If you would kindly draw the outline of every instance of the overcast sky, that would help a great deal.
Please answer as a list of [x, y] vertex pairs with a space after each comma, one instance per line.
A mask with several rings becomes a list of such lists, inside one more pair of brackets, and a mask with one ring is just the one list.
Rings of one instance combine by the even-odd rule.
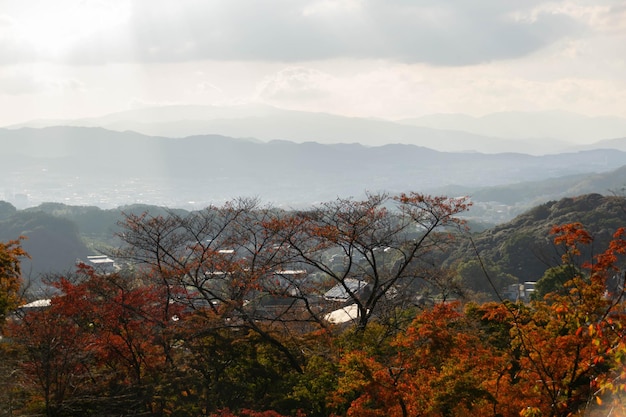
[[626, 1], [598, 0], [535, 1], [531, 0], [223, 0], [0, 0], [0, 126], [38, 118], [72, 118], [92, 116], [143, 106], [174, 104], [230, 104], [258, 102], [285, 108], [384, 118], [401, 118], [433, 113], [465, 113], [475, 115], [512, 110], [565, 110], [590, 115], [614, 115], [626, 117]]

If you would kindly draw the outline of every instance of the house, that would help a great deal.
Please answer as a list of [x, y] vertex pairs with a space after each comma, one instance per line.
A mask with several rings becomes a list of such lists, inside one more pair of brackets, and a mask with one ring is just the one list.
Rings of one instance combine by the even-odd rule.
[[525, 281], [523, 285], [523, 300], [527, 302], [530, 301], [535, 291], [536, 282], [534, 281]]
[[513, 301], [517, 301], [526, 302], [530, 301], [532, 296], [535, 291], [536, 282], [532, 281], [527, 281], [522, 284], [512, 284], [506, 287], [503, 294], [503, 298]]
[[522, 298], [523, 292], [523, 285], [521, 284], [512, 284], [507, 286], [503, 292], [503, 298], [513, 301], [518, 301]]
[[96, 272], [101, 273], [107, 274], [115, 272], [117, 268], [114, 260], [105, 255], [95, 255], [91, 256], [87, 256], [87, 260], [85, 264], [93, 268]]
[[324, 299], [328, 301], [345, 303], [351, 300], [355, 296], [362, 297], [368, 288], [368, 283], [363, 280], [352, 278], [347, 278], [333, 287], [324, 294]]

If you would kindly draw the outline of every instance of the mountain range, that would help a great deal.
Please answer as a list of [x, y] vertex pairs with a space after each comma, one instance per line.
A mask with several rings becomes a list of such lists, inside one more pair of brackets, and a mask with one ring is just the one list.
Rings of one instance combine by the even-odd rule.
[[626, 152], [615, 149], [598, 149], [536, 156], [518, 153], [443, 152], [416, 145], [396, 144], [369, 147], [359, 144], [322, 144], [315, 142], [298, 143], [278, 140], [265, 142], [212, 135], [171, 138], [94, 128], [64, 127], [0, 129], [0, 197], [21, 207], [52, 201], [70, 204], [109, 207], [135, 203], [191, 208], [241, 197], [257, 196], [274, 204], [290, 207], [298, 207], [346, 196], [360, 196], [365, 191], [403, 192], [412, 190], [431, 193], [454, 189], [463, 194], [473, 194], [486, 187], [501, 187], [504, 198], [492, 193], [487, 200], [511, 203], [510, 191], [516, 184], [580, 175], [590, 176], [616, 170], [625, 164]]
[[[211, 107], [207, 106], [173, 106], [122, 112], [92, 119], [35, 121], [0, 129], [0, 199], [10, 202], [19, 209], [32, 208], [18, 213], [8, 210], [0, 220], [0, 237], [5, 240], [27, 235], [27, 248], [38, 260], [25, 264], [27, 274], [34, 276], [52, 269], [61, 270], [94, 250], [84, 242], [101, 239], [114, 226], [122, 211], [140, 210], [147, 205], [191, 210], [241, 197], [257, 197], [277, 207], [299, 208], [341, 197], [361, 197], [365, 191], [394, 193], [412, 191], [452, 196], [469, 195], [474, 203], [467, 217], [474, 231], [491, 227], [495, 234], [520, 227], [526, 217], [507, 222], [534, 207], [554, 205], [554, 201], [590, 193], [625, 195], [626, 181], [626, 126], [620, 118], [587, 118], [573, 114], [505, 113], [476, 118], [459, 115], [440, 115], [408, 120], [391, 121], [282, 110], [266, 106]], [[68, 214], [56, 221], [59, 211]]]
[[212, 134], [238, 138], [253, 138], [260, 141], [285, 140], [301, 143], [310, 141], [325, 144], [348, 143], [359, 143], [366, 146], [381, 146], [387, 144], [410, 144], [447, 152], [462, 152], [471, 151], [485, 153], [516, 152], [537, 155], [589, 149], [582, 146], [592, 144], [592, 148], [618, 147], [622, 150], [626, 150], [624, 142], [605, 144], [606, 140], [626, 137], [626, 119], [614, 117], [587, 117], [573, 113], [555, 112], [524, 113], [520, 112], [497, 113], [481, 117], [473, 117], [465, 115], [433, 115], [395, 121], [280, 109], [264, 105], [240, 105], [236, 106], [166, 106], [129, 110], [110, 114], [100, 117], [69, 120], [38, 120], [11, 126], [7, 128], [65, 126], [100, 127], [116, 131], [133, 131], [147, 135], [180, 138], [191, 136]]
[[587, 144], [601, 140], [626, 136], [626, 119], [617, 117], [590, 117], [570, 112], [556, 111], [545, 111], [543, 112], [504, 112], [494, 113], [479, 117], [474, 117], [461, 114], [437, 114], [407, 119], [397, 120], [400, 123], [435, 129], [442, 129], [469, 132], [473, 134], [510, 139], [557, 139], [566, 143]]

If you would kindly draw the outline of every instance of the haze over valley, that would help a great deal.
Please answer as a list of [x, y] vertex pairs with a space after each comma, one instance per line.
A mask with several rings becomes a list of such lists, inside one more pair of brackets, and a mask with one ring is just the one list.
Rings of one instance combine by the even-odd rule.
[[[315, 113], [287, 111], [267, 106], [168, 106], [124, 112], [93, 119], [30, 122], [0, 129], [0, 142], [5, 150], [2, 154], [0, 198], [22, 208], [50, 202], [111, 208], [136, 203], [190, 209], [223, 202], [238, 197], [257, 197], [282, 207], [300, 208], [341, 196], [361, 196], [365, 191], [398, 193], [410, 190], [441, 194], [468, 195], [474, 199], [474, 212], [482, 222], [495, 223], [507, 220], [535, 204], [577, 193], [592, 192], [607, 193], [618, 190], [626, 183], [622, 167], [626, 159], [626, 120], [618, 119], [588, 118], [573, 114], [533, 113], [496, 114], [480, 119], [449, 115], [424, 119], [448, 119], [450, 128], [416, 126], [398, 122]], [[558, 121], [567, 118], [571, 126], [590, 135], [584, 144], [581, 139], [567, 141], [567, 129], [558, 123], [544, 123], [553, 117]], [[503, 119], [510, 129], [517, 125], [525, 137], [479, 135], [476, 130], [503, 134]], [[472, 132], [458, 130], [473, 119]]]
[[[28, 235], [34, 273], [45, 273], [47, 268], [72, 267], [76, 258], [97, 250], [99, 241], [108, 244], [121, 211], [163, 208], [191, 211], [247, 197], [284, 209], [303, 209], [340, 198], [362, 198], [367, 194], [412, 192], [471, 198], [472, 208], [461, 215], [477, 230], [502, 225], [547, 202], [588, 194], [623, 195], [626, 184], [626, 80], [623, 74], [626, 39], [625, 10], [606, 0], [593, 5], [571, 0], [547, 4], [506, 4], [494, 1], [476, 8], [454, 3], [341, 1], [244, 2], [134, 1], [83, 2], [68, 0], [28, 8], [23, 1], [8, 0], [0, 16], [0, 200], [6, 210], [0, 233], [6, 240]], [[63, 213], [63, 220], [45, 218]], [[99, 224], [99, 233], [87, 232]]]
[[[241, 196], [254, 196], [283, 207], [301, 207], [340, 196], [358, 196], [367, 191], [400, 192], [410, 190], [472, 196], [482, 219], [492, 223], [507, 220], [536, 202], [584, 191], [607, 193], [620, 189], [619, 170], [626, 150], [626, 82], [623, 73], [626, 39], [624, 9], [607, 0], [593, 5], [573, 0], [544, 4], [503, 4], [489, 0], [485, 7], [419, 2], [320, 1], [283, 3], [270, 0], [252, 4], [237, 0], [222, 2], [111, 1], [105, 3], [68, 0], [31, 8], [16, 0], [9, 0], [0, 19], [0, 106], [1, 174], [0, 197], [22, 209], [48, 201], [107, 207], [138, 203], [195, 208]], [[535, 191], [513, 198], [501, 188]], [[581, 180], [580, 175], [607, 177], [607, 182]]]
[[444, 417], [593, 417], [626, 416], [626, 2], [617, 0], [481, 1], [378, 0], [0, 0], [0, 24], [0, 416], [288, 417], [411, 416]]

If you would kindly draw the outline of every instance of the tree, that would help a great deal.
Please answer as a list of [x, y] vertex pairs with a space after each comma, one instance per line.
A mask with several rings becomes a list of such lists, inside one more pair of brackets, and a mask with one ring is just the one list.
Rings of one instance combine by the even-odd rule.
[[[299, 230], [293, 232], [291, 228], [284, 238], [293, 257], [309, 267], [320, 272], [341, 289], [358, 310], [357, 327], [364, 329], [373, 317], [381, 317], [395, 308], [401, 308], [415, 304], [414, 294], [433, 272], [436, 254], [453, 239], [452, 231], [464, 223], [456, 215], [466, 211], [470, 203], [464, 198], [433, 197], [415, 193], [390, 197], [385, 194], [368, 194], [365, 200], [339, 199], [323, 204], [311, 211], [297, 215], [301, 221]], [[362, 282], [364, 291], [356, 291], [353, 282]], [[387, 309], [379, 308], [384, 305], [391, 306]], [[284, 223], [278, 226], [284, 230]]]
[[[624, 411], [623, 394], [626, 384], [626, 319], [624, 297], [624, 275], [620, 260], [626, 253], [626, 229], [621, 228], [614, 235], [609, 247], [589, 261], [585, 261], [582, 247], [591, 243], [594, 238], [579, 224], [569, 224], [553, 228], [555, 244], [563, 246], [562, 259], [565, 265], [581, 265], [581, 273], [565, 283], [566, 292], [556, 291], [528, 304], [506, 302], [467, 306], [464, 313], [452, 303], [443, 303], [419, 313], [407, 329], [399, 332], [383, 350], [372, 350], [370, 346], [375, 342], [370, 326], [364, 332], [367, 342], [345, 350], [342, 355], [339, 382], [335, 401], [347, 407], [347, 416], [454, 416], [474, 414], [484, 416], [528, 416], [561, 417], [582, 415], [605, 416]], [[618, 275], [620, 282], [612, 290], [607, 287], [607, 281]]]
[[492, 383], [504, 367], [503, 359], [484, 342], [476, 328], [458, 308], [456, 303], [440, 303], [433, 308], [419, 313], [407, 329], [396, 336], [382, 354], [373, 353], [367, 349], [355, 349], [345, 353], [341, 361], [342, 375], [336, 397], [338, 402], [349, 401], [347, 416], [431, 416], [492, 415], [497, 400], [492, 392]]
[[20, 264], [21, 258], [28, 257], [28, 254], [21, 248], [21, 242], [22, 238], [16, 240], [12, 240], [6, 243], [0, 242], [0, 336], [2, 331], [7, 314], [17, 308], [22, 302], [20, 294], [20, 289], [22, 281]]
[[[29, 256], [21, 247], [22, 236], [18, 239], [0, 243], [0, 357], [2, 358], [0, 368], [0, 405], [0, 415], [11, 415], [14, 408], [18, 408], [19, 386], [22, 378], [19, 372], [20, 350], [9, 343], [3, 343], [3, 338], [7, 316], [14, 312], [23, 302], [21, 295], [22, 280], [21, 275], [21, 259]], [[0, 217], [15, 210], [13, 206], [4, 202], [0, 202]]]
[[172, 318], [183, 316], [181, 306], [171, 305], [161, 287], [140, 284], [118, 274], [100, 274], [82, 264], [72, 279], [61, 277], [53, 284], [60, 292], [51, 299], [50, 307], [26, 312], [10, 326], [11, 341], [23, 347], [26, 358], [22, 361], [24, 373], [31, 378], [31, 385], [44, 401], [40, 408], [49, 416], [76, 414], [97, 414], [105, 409], [109, 411], [162, 413], [169, 385], [161, 376], [170, 375], [175, 340], [171, 331], [177, 322]]
[[[338, 285], [346, 290], [349, 300], [359, 306], [358, 332], [364, 331], [374, 317], [381, 322], [397, 324], [384, 330], [390, 335], [395, 331], [402, 307], [414, 306], [415, 292], [440, 270], [432, 264], [463, 222], [455, 217], [467, 208], [467, 200], [409, 194], [392, 198], [385, 195], [368, 195], [364, 201], [338, 199], [304, 212], [286, 212], [250, 199], [234, 200], [220, 207], [211, 207], [185, 215], [172, 212], [152, 216], [148, 213], [127, 215], [120, 236], [126, 245], [115, 255], [129, 261], [141, 276], [164, 290], [170, 303], [183, 306], [188, 316], [177, 325], [187, 375], [196, 375], [195, 383], [190, 381], [185, 393], [207, 412], [221, 406], [236, 410], [249, 403], [284, 412], [295, 412], [304, 401], [322, 415], [328, 409], [323, 403], [326, 391], [307, 380], [306, 371], [323, 368], [316, 359], [333, 360], [330, 356], [310, 349], [305, 339], [314, 331], [331, 327], [324, 317], [334, 306], [321, 297], [330, 286]], [[351, 279], [366, 283], [369, 290], [359, 295], [348, 287]], [[293, 389], [293, 393], [279, 402], [277, 393], [260, 387]], [[337, 381], [331, 367], [325, 369], [327, 381]], [[447, 285], [443, 276], [433, 281], [437, 286]]]
[[549, 268], [537, 282], [535, 287], [535, 291], [532, 296], [534, 299], [541, 300], [548, 294], [557, 292], [563, 294], [567, 293], [568, 289], [564, 284], [576, 277], [581, 275], [581, 271], [576, 266], [569, 264], [565, 264]]
[[[27, 382], [27, 390], [31, 398], [29, 408], [42, 411], [48, 417], [60, 416], [72, 409], [80, 399], [89, 383], [89, 372], [91, 337], [75, 324], [74, 318], [64, 313], [55, 301], [51, 307], [25, 313], [20, 320], [12, 323], [8, 329], [12, 342], [23, 349], [24, 357], [21, 361], [21, 371]], [[42, 398], [42, 403], [38, 403], [37, 398]]]
[[300, 310], [310, 308], [297, 290], [290, 291], [295, 300], [303, 300], [301, 308], [295, 309], [295, 302], [283, 303], [269, 315], [263, 304], [263, 298], [267, 295], [286, 298], [286, 286], [276, 284], [276, 272], [283, 270], [288, 263], [284, 249], [284, 238], [274, 229], [265, 226], [276, 222], [283, 212], [269, 207], [263, 207], [255, 199], [240, 199], [228, 203], [221, 207], [210, 207], [183, 217], [171, 212], [166, 216], [151, 217], [148, 213], [127, 216], [120, 237], [128, 245], [116, 254], [143, 267], [147, 276], [167, 291], [169, 299], [197, 313], [197, 317], [206, 317], [203, 335], [211, 331], [230, 327], [238, 329], [244, 327], [256, 333], [283, 353], [293, 368], [302, 373], [301, 361], [297, 353], [290, 349], [279, 335]]
[[[583, 247], [592, 243], [593, 238], [579, 222], [553, 227], [554, 242], [564, 248], [561, 256], [564, 266], [581, 272], [564, 284], [565, 292], [561, 289], [547, 294], [543, 300], [533, 301], [528, 308], [512, 304], [493, 305], [485, 316], [496, 322], [503, 323], [509, 326], [510, 336], [508, 355], [511, 366], [515, 370], [514, 377], [503, 381], [516, 400], [519, 408], [524, 403], [524, 415], [569, 416], [591, 409], [593, 404], [602, 402], [604, 381], [621, 381], [624, 368], [623, 356], [619, 353], [623, 346], [625, 317], [623, 313], [624, 303], [624, 278], [618, 267], [619, 255], [626, 255], [626, 242], [623, 228], [618, 230], [606, 250], [590, 260], [583, 260]], [[607, 279], [617, 273], [621, 275], [621, 282], [616, 293], [607, 292]], [[611, 382], [607, 386], [614, 387]]]
[[[505, 272], [497, 265], [489, 265], [485, 267], [487, 271], [483, 270], [483, 265], [477, 259], [471, 259], [458, 265], [456, 269], [462, 284], [467, 288], [480, 293], [487, 293], [492, 297], [495, 291], [517, 282], [517, 278]], [[491, 284], [487, 281], [486, 276], [491, 280]]]

